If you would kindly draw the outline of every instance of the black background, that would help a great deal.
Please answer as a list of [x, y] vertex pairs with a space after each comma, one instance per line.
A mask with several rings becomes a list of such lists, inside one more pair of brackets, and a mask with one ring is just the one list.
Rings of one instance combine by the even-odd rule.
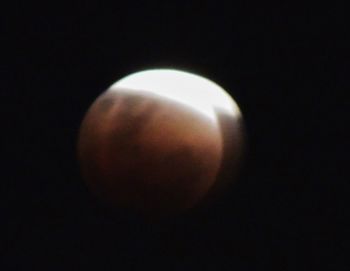
[[[346, 112], [349, 101], [342, 94], [349, 87], [346, 51], [345, 7], [335, 5], [297, 6], [290, 3], [272, 7], [264, 3], [243, 5], [202, 1], [144, 3], [140, 2], [105, 4], [97, 2], [35, 5], [31, 2], [4, 7], [1, 12], [2, 23], [1, 100], [1, 153], [3, 159], [1, 185], [1, 222], [6, 228], [1, 235], [1, 263], [9, 270], [136, 270], [144, 269], [187, 270], [349, 270], [346, 260], [349, 237], [347, 221], [350, 189], [346, 176]], [[210, 208], [161, 224], [150, 224], [101, 204], [89, 194], [80, 176], [76, 156], [76, 143], [80, 123], [87, 109], [97, 96], [115, 81], [142, 68], [169, 67], [195, 72], [216, 81], [231, 93], [241, 107], [246, 122], [248, 146], [246, 160], [239, 179], [226, 196]]]

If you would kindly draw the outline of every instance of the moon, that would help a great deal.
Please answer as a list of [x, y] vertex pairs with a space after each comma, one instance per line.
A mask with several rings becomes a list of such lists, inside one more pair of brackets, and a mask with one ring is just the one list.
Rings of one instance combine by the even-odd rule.
[[225, 90], [215, 83], [203, 77], [183, 71], [166, 69], [152, 69], [138, 72], [127, 76], [113, 84], [95, 100], [87, 112], [81, 124], [78, 145], [78, 156], [82, 174], [91, 192], [103, 200], [119, 208], [125, 208], [144, 214], [164, 216], [183, 212], [196, 206], [224, 187], [225, 182], [234, 179], [242, 157], [244, 143], [242, 114], [237, 104]]

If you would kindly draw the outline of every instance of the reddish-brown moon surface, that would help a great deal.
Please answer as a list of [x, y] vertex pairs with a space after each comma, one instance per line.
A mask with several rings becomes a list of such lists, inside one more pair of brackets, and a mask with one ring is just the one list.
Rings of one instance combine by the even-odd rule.
[[82, 174], [92, 192], [102, 199], [120, 208], [125, 208], [145, 214], [158, 215], [169, 215], [185, 211], [197, 205], [227, 180], [233, 179], [241, 158], [243, 146], [243, 134], [241, 113], [235, 102], [221, 87], [202, 77], [181, 71], [161, 69], [144, 71], [127, 76], [114, 84], [97, 98], [84, 117], [80, 130], [78, 146], [78, 154]]

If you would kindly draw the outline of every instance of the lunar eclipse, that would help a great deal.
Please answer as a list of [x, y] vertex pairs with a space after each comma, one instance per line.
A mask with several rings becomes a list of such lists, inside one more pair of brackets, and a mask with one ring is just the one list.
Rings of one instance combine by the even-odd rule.
[[242, 114], [236, 103], [225, 90], [215, 83], [203, 77], [182, 71], [166, 69], [157, 69], [138, 72], [125, 77], [115, 83], [97, 98], [86, 113], [81, 125], [78, 144], [78, 156], [82, 174], [90, 190], [101, 199], [118, 207], [132, 210], [145, 214], [166, 215], [180, 213], [197, 206], [212, 194], [223, 189], [226, 183], [235, 179], [242, 155], [244, 142], [244, 137]]

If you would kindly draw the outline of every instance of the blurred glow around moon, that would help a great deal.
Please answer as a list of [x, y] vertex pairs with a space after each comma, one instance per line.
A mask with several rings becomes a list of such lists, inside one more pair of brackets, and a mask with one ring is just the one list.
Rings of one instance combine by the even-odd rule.
[[228, 114], [236, 118], [241, 116], [240, 110], [235, 102], [224, 89], [215, 83], [201, 76], [182, 71], [167, 69], [155, 69], [151, 70], [146, 70], [129, 75], [116, 82], [110, 87], [109, 91], [119, 91], [124, 88], [128, 91], [149, 91], [149, 92], [175, 101], [186, 105], [198, 111], [215, 123], [217, 123], [216, 111], [220, 111], [223, 113]]

